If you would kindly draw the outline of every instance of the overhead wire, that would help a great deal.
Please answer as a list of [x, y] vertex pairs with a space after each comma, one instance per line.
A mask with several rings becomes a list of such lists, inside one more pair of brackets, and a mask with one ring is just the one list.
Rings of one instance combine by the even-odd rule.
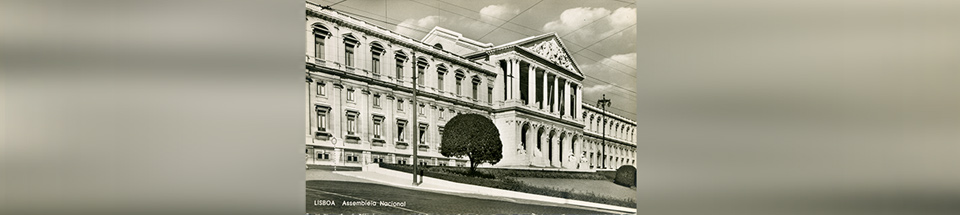
[[[409, 29], [423, 33], [429, 33], [428, 31], [408, 26], [398, 24], [390, 21], [390, 18], [385, 16], [383, 19], [375, 18], [355, 13], [342, 10], [338, 10], [338, 11], [350, 14], [356, 16], [392, 25]], [[600, 61], [578, 53], [585, 50], [586, 50], [598, 55], [604, 56], [589, 49], [588, 48], [619, 33], [636, 25], [634, 24], [593, 43], [588, 46], [584, 47], [577, 51], [572, 53], [573, 54], [599, 62]], [[616, 88], [635, 94], [636, 91], [625, 88], [611, 82], [602, 80], [592, 76], [586, 75], [584, 76], [597, 82], [603, 83]], [[487, 33], [484, 37], [497, 29], [500, 29], [504, 24], [509, 23], [532, 30], [531, 28], [510, 22], [515, 18], [542, 2], [542, 0], [537, 3], [503, 23], [493, 30]], [[596, 20], [589, 24], [585, 25], [566, 34], [566, 36], [585, 27], [596, 22]], [[461, 15], [460, 16], [481, 22], [489, 25], [493, 24], [488, 23]], [[621, 70], [610, 67], [614, 70], [628, 75], [635, 76], [624, 72]], [[343, 7], [350, 8], [355, 10], [364, 11], [356, 8], [344, 5], [340, 5]], [[515, 33], [522, 34], [522, 33], [512, 30], [504, 28], [504, 29]], [[613, 61], [627, 67], [634, 68], [614, 60]], [[445, 10], [444, 11], [456, 14], [456, 12]], [[571, 42], [570, 43], [580, 46], [581, 45]], [[425, 4], [421, 2], [413, 1], [421, 4]], [[435, 6], [427, 5], [435, 8]]]
[[527, 11], [528, 11], [543, 1], [544, 0], [539, 0], [538, 2], [528, 7], [527, 8], [500, 25], [496, 28], [485, 34], [479, 38], [477, 39], [480, 40], [484, 38], [490, 34], [498, 29], [500, 29], [504, 24], [508, 23], [517, 17], [521, 16], [521, 15]]

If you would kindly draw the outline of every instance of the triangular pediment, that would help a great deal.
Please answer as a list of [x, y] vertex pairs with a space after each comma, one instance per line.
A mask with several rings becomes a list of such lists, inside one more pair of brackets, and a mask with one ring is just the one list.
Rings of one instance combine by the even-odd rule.
[[550, 34], [543, 37], [537, 38], [517, 45], [539, 56], [555, 64], [579, 75], [582, 77], [583, 75], [580, 71], [574, 59], [570, 55], [562, 41], [554, 34]]

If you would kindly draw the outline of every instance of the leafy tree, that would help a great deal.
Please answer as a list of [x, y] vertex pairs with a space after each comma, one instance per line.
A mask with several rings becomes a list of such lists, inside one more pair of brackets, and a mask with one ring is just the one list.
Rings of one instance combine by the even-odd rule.
[[616, 170], [616, 176], [614, 182], [621, 185], [629, 187], [636, 185], [636, 168], [632, 166], [628, 165], [624, 165]]
[[449, 157], [468, 156], [471, 162], [470, 173], [474, 175], [477, 164], [486, 163], [495, 164], [502, 159], [502, 146], [499, 131], [491, 119], [479, 114], [461, 114], [452, 118], [446, 123], [444, 133], [441, 140], [440, 153], [445, 156]]

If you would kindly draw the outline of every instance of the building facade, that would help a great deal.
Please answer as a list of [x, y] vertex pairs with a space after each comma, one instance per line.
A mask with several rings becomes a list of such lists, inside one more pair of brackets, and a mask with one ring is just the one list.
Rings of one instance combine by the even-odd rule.
[[[368, 163], [389, 163], [446, 166], [467, 166], [470, 159], [445, 157], [440, 154], [439, 148], [446, 120], [463, 113], [481, 114], [492, 119], [499, 129], [503, 146], [503, 159], [495, 167], [530, 167], [576, 169], [609, 168], [635, 164], [635, 122], [600, 110], [582, 101], [582, 81], [584, 76], [556, 34], [539, 35], [496, 46], [466, 38], [457, 32], [437, 27], [420, 40], [410, 38], [330, 9], [320, 8], [307, 2], [305, 30], [306, 48], [306, 148], [307, 164], [359, 166]], [[412, 160], [413, 150], [418, 150], [418, 161]], [[421, 138], [415, 144], [413, 132], [417, 132]], [[414, 86], [418, 93], [415, 104], [413, 97]]]

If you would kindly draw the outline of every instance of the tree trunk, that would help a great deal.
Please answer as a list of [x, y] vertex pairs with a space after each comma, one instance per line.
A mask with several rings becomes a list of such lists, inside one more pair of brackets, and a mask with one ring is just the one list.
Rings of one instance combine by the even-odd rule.
[[470, 173], [471, 175], [475, 174], [475, 171], [477, 164], [474, 160], [474, 159], [471, 155], [470, 162]]

